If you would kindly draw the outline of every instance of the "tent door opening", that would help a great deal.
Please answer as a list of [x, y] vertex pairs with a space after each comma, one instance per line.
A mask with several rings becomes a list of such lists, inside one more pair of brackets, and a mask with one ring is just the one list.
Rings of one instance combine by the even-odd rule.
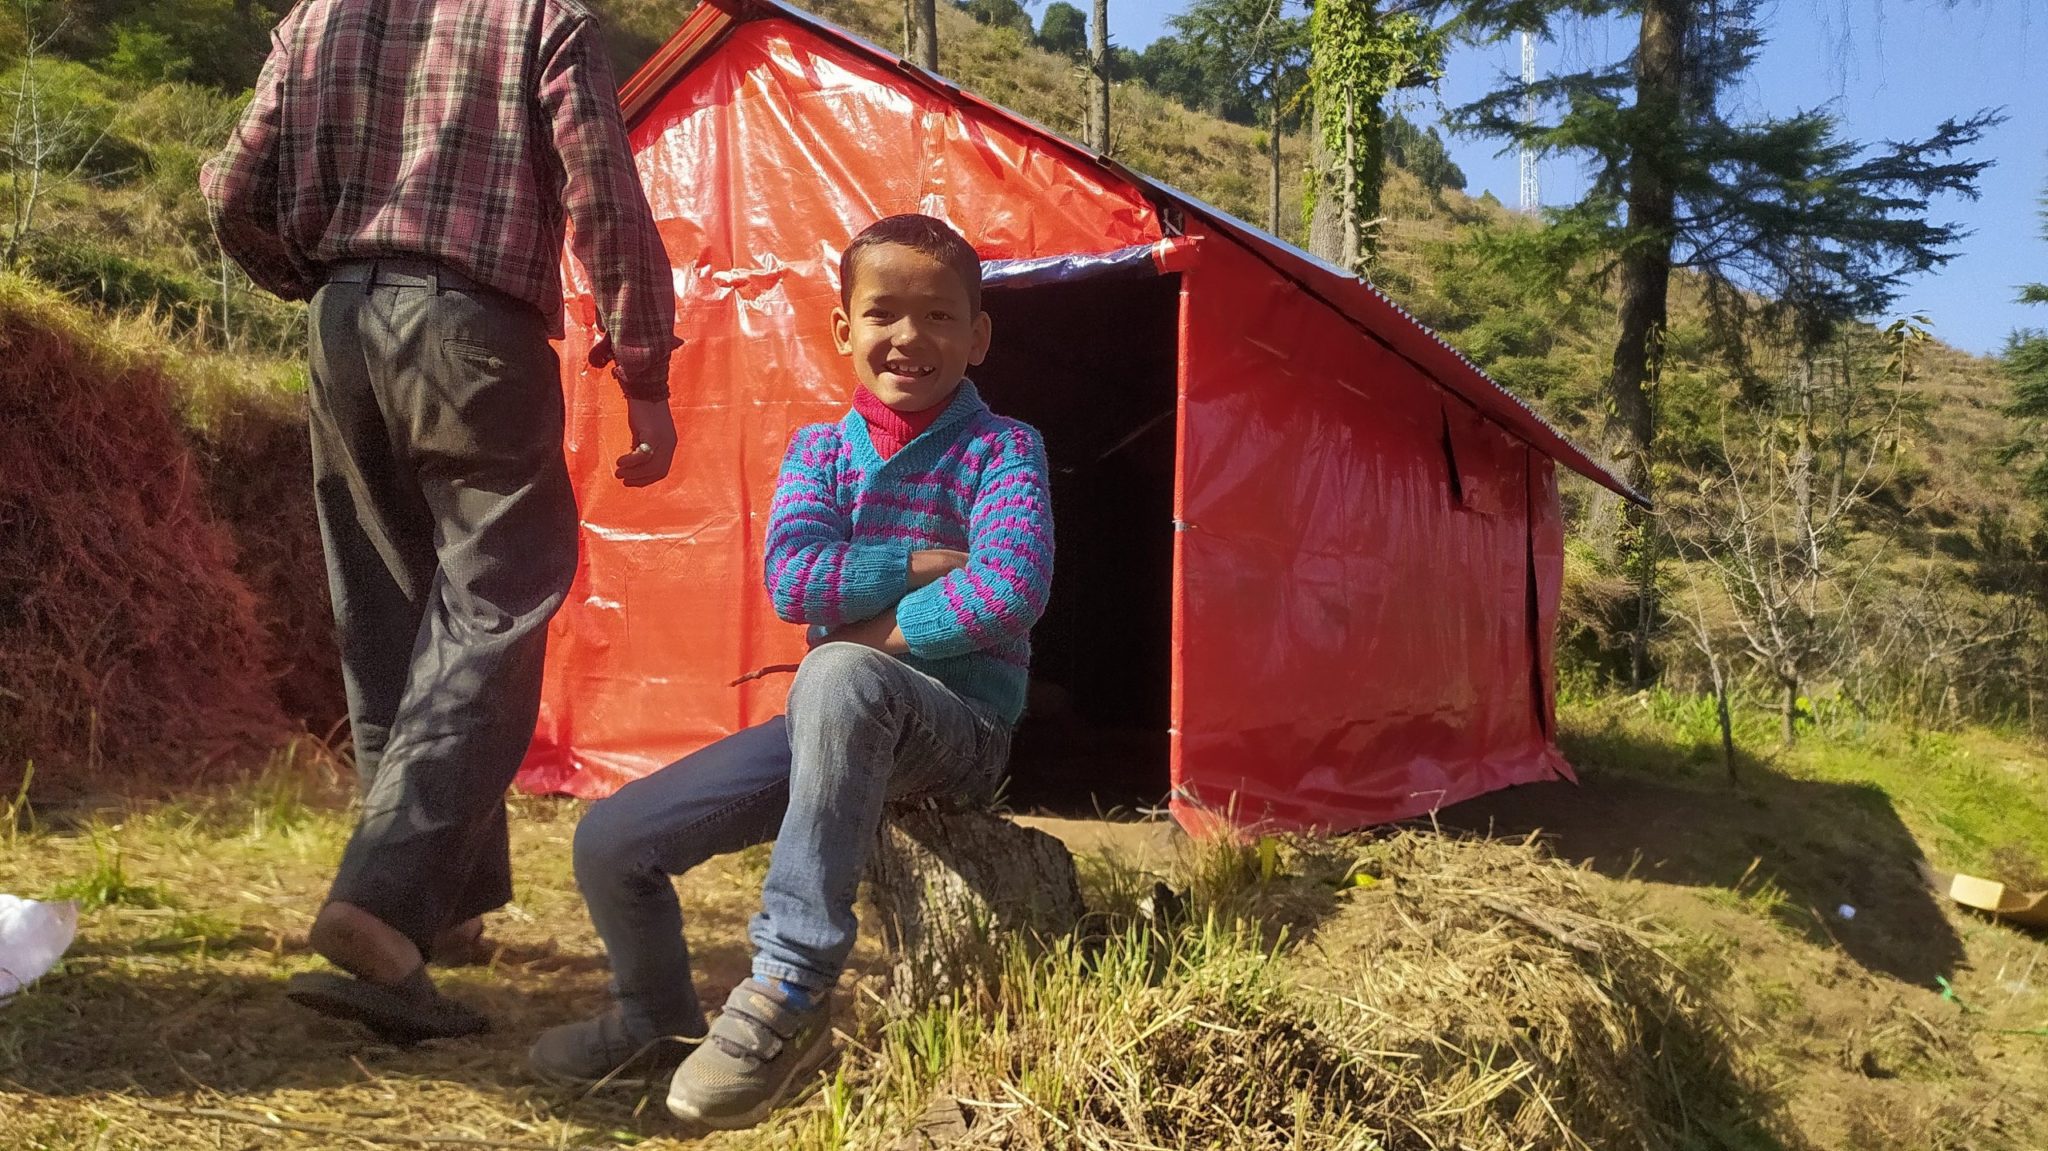
[[1055, 576], [1047, 610], [1034, 630], [1030, 701], [1013, 743], [1007, 795], [1013, 806], [1085, 814], [1162, 806], [1169, 789], [1173, 534], [1180, 277], [1154, 274], [1135, 278], [1113, 276], [1030, 286], [992, 286], [984, 295], [994, 334], [990, 356], [970, 373], [995, 412], [1029, 422], [1043, 434], [1050, 463], [1056, 538]]

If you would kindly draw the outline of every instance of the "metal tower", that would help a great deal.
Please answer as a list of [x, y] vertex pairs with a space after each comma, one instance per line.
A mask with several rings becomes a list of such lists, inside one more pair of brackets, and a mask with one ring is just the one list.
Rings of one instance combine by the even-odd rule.
[[[1518, 149], [1520, 176], [1519, 207], [1522, 212], [1532, 214], [1540, 209], [1540, 187], [1536, 154], [1525, 141]], [[1530, 89], [1536, 79], [1535, 37], [1531, 32], [1525, 31], [1520, 35], [1521, 58], [1521, 76], [1525, 89], [1522, 112], [1522, 123], [1526, 129], [1534, 124], [1536, 116], [1536, 101]]]

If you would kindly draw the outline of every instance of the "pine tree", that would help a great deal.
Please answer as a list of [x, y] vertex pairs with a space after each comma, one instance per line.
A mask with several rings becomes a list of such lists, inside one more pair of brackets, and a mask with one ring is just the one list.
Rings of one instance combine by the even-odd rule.
[[[1747, 74], [1764, 42], [1758, 0], [1444, 0], [1431, 8], [1469, 35], [1548, 34], [1565, 20], [1582, 16], [1633, 17], [1638, 20], [1635, 51], [1603, 65], [1525, 84], [1515, 80], [1454, 113], [1454, 126], [1549, 153], [1587, 159], [1593, 179], [1580, 202], [1549, 213], [1559, 258], [1585, 260], [1614, 283], [1619, 325], [1608, 380], [1602, 450], [1627, 482], [1651, 495], [1655, 421], [1654, 392], [1675, 270], [1701, 275], [1713, 299], [1732, 308], [1763, 297], [1788, 310], [1803, 343], [1814, 347], [1842, 320], [1878, 311], [1895, 299], [1906, 278], [1949, 260], [1961, 231], [1928, 218], [1930, 200], [1944, 192], [1974, 197], [1976, 179], [1988, 162], [1956, 158], [2001, 118], [1991, 111], [1945, 121], [1925, 140], [1871, 149], [1840, 137], [1834, 116], [1817, 110], [1738, 121], [1729, 116], [1724, 96]], [[1647, 680], [1647, 644], [1654, 611], [1655, 539], [1640, 513], [1603, 529], [1636, 571], [1641, 609], [1633, 655], [1637, 682]], [[1525, 99], [1549, 115], [1525, 121]]]
[[1280, 140], [1285, 109], [1306, 82], [1307, 46], [1305, 19], [1286, 15], [1284, 0], [1196, 0], [1182, 13], [1170, 21], [1182, 41], [1204, 62], [1204, 70], [1226, 83], [1235, 102], [1250, 108], [1263, 106], [1268, 131], [1270, 187], [1267, 230], [1279, 233], [1281, 174]]
[[[1953, 159], [2000, 119], [1990, 112], [1943, 122], [1928, 139], [1873, 151], [1840, 138], [1834, 116], [1817, 110], [1737, 122], [1727, 117], [1722, 96], [1747, 73], [1763, 44], [1758, 0], [1473, 0], [1456, 5], [1463, 29], [1544, 32], [1573, 15], [1641, 15], [1636, 52], [1600, 67], [1540, 79], [1529, 89], [1516, 80], [1453, 114], [1459, 128], [1531, 146], [1541, 154], [1574, 154], [1590, 160], [1593, 177], [1585, 197], [1554, 215], [1571, 244], [1609, 254], [1616, 279], [1620, 326], [1608, 391], [1613, 411], [1609, 454], [1637, 484], [1645, 481], [1653, 428], [1648, 383], [1667, 314], [1671, 272], [1691, 268], [1720, 285], [1792, 300], [1820, 336], [1839, 319], [1876, 312], [1895, 298], [1905, 278], [1947, 261], [1961, 232], [1928, 219], [1929, 200], [1944, 191], [1975, 197], [1975, 179], [1988, 162]], [[1524, 123], [1525, 94], [1554, 115]]]
[[[2048, 444], [2043, 444], [2043, 423], [2048, 420], [2048, 331], [2031, 328], [2011, 332], [2002, 356], [2002, 367], [2013, 387], [2013, 396], [2005, 411], [2025, 423], [2003, 455], [2006, 463], [2032, 458], [2033, 465], [2025, 480], [2028, 492], [2038, 501], [2048, 502]], [[2024, 285], [2018, 298], [2021, 303], [2038, 304], [2048, 303], [2048, 282]], [[2048, 212], [2043, 212], [2042, 237], [2048, 240]]]

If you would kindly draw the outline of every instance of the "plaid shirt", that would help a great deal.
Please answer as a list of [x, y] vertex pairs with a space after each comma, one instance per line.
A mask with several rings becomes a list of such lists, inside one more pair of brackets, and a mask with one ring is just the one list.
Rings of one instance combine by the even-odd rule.
[[675, 305], [671, 268], [635, 170], [596, 20], [575, 0], [303, 0], [280, 22], [251, 103], [222, 154], [207, 164], [200, 180], [220, 243], [257, 284], [287, 299], [309, 298], [333, 263], [391, 255], [431, 259], [540, 308], [559, 339], [565, 310], [560, 280], [566, 214], [575, 253], [593, 282], [598, 314], [628, 396], [665, 398]]

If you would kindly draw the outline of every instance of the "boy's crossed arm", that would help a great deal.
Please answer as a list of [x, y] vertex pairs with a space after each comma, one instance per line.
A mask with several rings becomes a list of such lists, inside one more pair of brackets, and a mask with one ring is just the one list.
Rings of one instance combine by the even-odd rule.
[[1051, 506], [1043, 448], [1031, 438], [1021, 456], [1000, 466], [980, 484], [969, 520], [969, 551], [850, 543], [851, 525], [802, 462], [800, 445], [793, 444], [771, 513], [765, 578], [780, 619], [814, 625], [811, 642], [856, 642], [891, 654], [943, 658], [993, 647], [1027, 633], [1043, 612], [1050, 589], [1053, 549]]
[[[825, 642], [849, 642], [871, 647], [892, 655], [910, 654], [911, 649], [897, 622], [897, 605], [893, 605], [874, 617], [828, 629], [814, 628], [809, 637], [810, 647]], [[911, 553], [908, 585], [910, 592], [929, 585], [966, 566], [969, 559], [968, 553], [949, 549], [929, 549]]]
[[819, 472], [829, 465], [820, 448], [800, 435], [791, 445], [778, 480], [766, 542], [764, 580], [777, 616], [787, 622], [834, 627], [871, 618], [890, 607], [909, 590], [912, 550], [903, 544], [851, 543], [851, 523], [826, 488]]
[[1054, 541], [1046, 461], [1034, 436], [1020, 445], [1028, 449], [982, 479], [970, 514], [968, 562], [923, 587], [907, 592], [894, 607], [892, 637], [900, 636], [907, 652], [925, 658], [944, 658], [994, 648], [1026, 636], [1044, 612], [1051, 586]]

